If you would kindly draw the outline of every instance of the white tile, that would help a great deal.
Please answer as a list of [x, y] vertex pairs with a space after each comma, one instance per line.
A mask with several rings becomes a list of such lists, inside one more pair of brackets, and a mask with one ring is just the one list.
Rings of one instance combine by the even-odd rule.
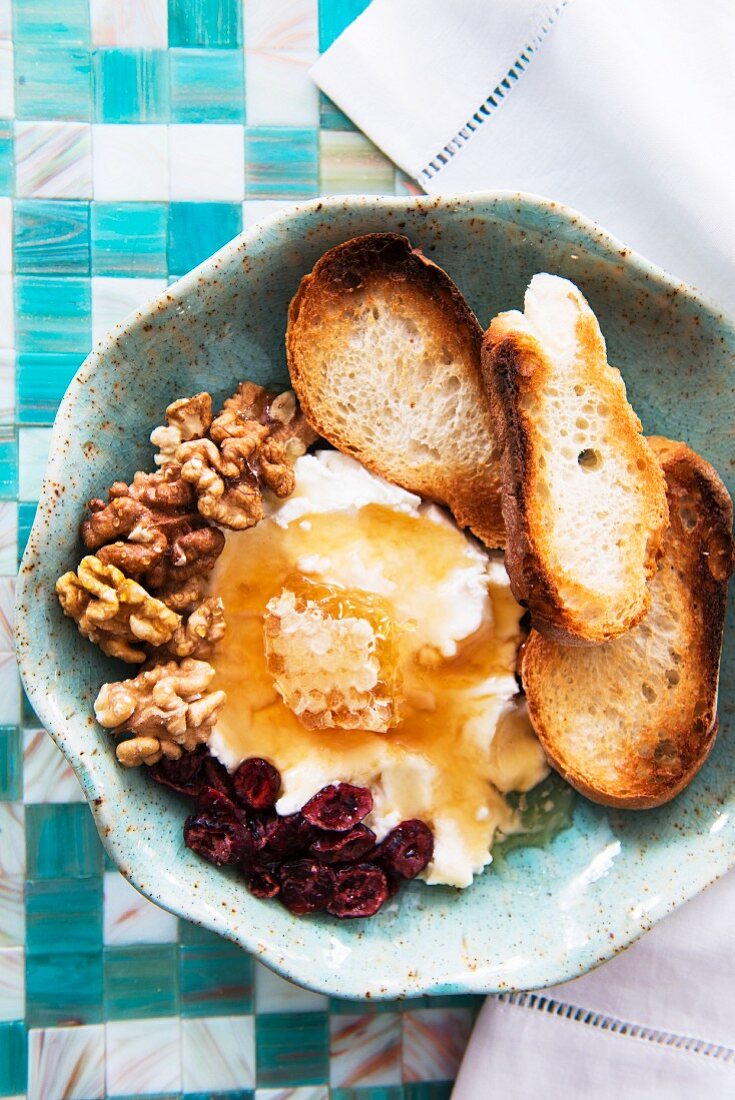
[[[48, 427], [19, 428], [19, 501], [36, 501], [39, 497], [47, 461], [52, 429]], [[0, 696], [0, 709], [3, 701]]]
[[[20, 683], [15, 657], [12, 652], [0, 652], [0, 725], [14, 725], [18, 723], [20, 718], [20, 702], [21, 698]], [[3, 859], [0, 855], [0, 866]]]
[[223, 1016], [221, 1017], [186, 1019], [182, 1020], [182, 1064], [183, 1088], [185, 1092], [252, 1088], [255, 1080], [255, 1054], [254, 1021], [252, 1016]]
[[28, 1100], [96, 1100], [104, 1096], [105, 1085], [104, 1070], [105, 1037], [103, 1024], [83, 1026], [30, 1029], [28, 1040]]
[[181, 1091], [181, 1050], [179, 1017], [107, 1022], [106, 1026], [106, 1087], [108, 1096], [145, 1096], [158, 1093]]
[[16, 502], [1, 502], [0, 507], [0, 575], [14, 575], [17, 570], [18, 507]]
[[168, 139], [166, 126], [157, 124], [101, 124], [92, 126], [92, 149], [94, 192], [94, 200], [113, 201], [167, 200], [168, 196]]
[[12, 275], [8, 273], [0, 273], [0, 349], [9, 349], [14, 347], [15, 330], [14, 325], [14, 300]]
[[0, 40], [0, 118], [13, 118], [15, 113], [14, 106], [14, 67], [13, 46], [12, 42]]
[[280, 52], [246, 49], [245, 69], [247, 122], [252, 126], [294, 126], [319, 127], [319, 104], [317, 87], [308, 75], [309, 69], [318, 56], [314, 52]]
[[21, 946], [0, 948], [0, 1021], [15, 1021], [23, 1018], [25, 1013], [25, 952]]
[[26, 804], [82, 802], [84, 798], [81, 786], [72, 768], [49, 734], [43, 729], [23, 731], [23, 799]]
[[3, 874], [0, 869], [0, 946], [9, 946], [13, 945], [22, 946], [25, 942], [24, 878], [22, 872], [11, 875]]
[[246, 48], [274, 50], [301, 50], [318, 51], [318, 0], [244, 0], [243, 8], [244, 22], [244, 41]]
[[26, 865], [25, 854], [25, 832], [24, 809], [21, 803], [0, 803], [0, 880], [5, 876], [20, 876], [24, 874]]
[[11, 0], [0, 0], [0, 40], [3, 40], [12, 38], [12, 13]]
[[295, 203], [278, 200], [256, 200], [251, 199], [243, 201], [243, 226], [249, 229], [264, 219], [273, 215], [290, 209], [294, 207]]
[[91, 125], [85, 123], [73, 122], [16, 122], [15, 129], [16, 195], [20, 197], [45, 198], [69, 198], [88, 199], [92, 197]]
[[111, 871], [104, 874], [103, 887], [104, 895], [104, 944], [109, 945], [126, 945], [140, 943], [176, 943], [178, 927], [176, 918], [144, 897], [119, 872]]
[[328, 1010], [328, 997], [315, 993], [297, 986], [291, 983], [257, 961], [254, 968], [255, 990], [255, 1005], [257, 1013], [292, 1012], [324, 1011]]
[[0, 273], [8, 273], [12, 271], [12, 199], [5, 197], [0, 197]]
[[90, 0], [92, 45], [99, 46], [166, 48], [168, 44], [168, 0]]
[[118, 322], [148, 301], [165, 290], [167, 284], [165, 279], [123, 278], [96, 276], [91, 279], [92, 291], [92, 332], [94, 344], [101, 339]]
[[244, 127], [239, 125], [194, 124], [169, 126], [170, 176], [170, 195], [172, 200], [242, 201], [244, 193]]

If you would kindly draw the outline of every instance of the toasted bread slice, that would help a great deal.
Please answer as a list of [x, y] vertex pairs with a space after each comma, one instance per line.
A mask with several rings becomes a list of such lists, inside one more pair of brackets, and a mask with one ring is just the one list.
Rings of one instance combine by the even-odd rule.
[[733, 566], [732, 503], [715, 469], [685, 445], [654, 437], [650, 441], [665, 471], [671, 520], [657, 574], [651, 584], [652, 605], [645, 619], [623, 636], [598, 647], [564, 647], [533, 630], [522, 652], [522, 674], [531, 720], [550, 762], [573, 786], [597, 803], [630, 808], [648, 808], [670, 800], [690, 782], [708, 755], [715, 740], [717, 689], [728, 581]]
[[458, 289], [444, 271], [412, 248], [406, 237], [391, 233], [377, 233], [356, 238], [329, 250], [303, 280], [289, 310], [286, 344], [292, 383], [309, 424], [334, 446], [362, 462], [367, 468], [404, 488], [448, 506], [460, 526], [467, 526], [491, 548], [505, 544], [500, 502], [498, 452], [495, 447], [488, 403], [482, 384], [480, 358], [483, 331]]
[[665, 487], [661, 469], [641, 432], [641, 423], [628, 403], [621, 373], [607, 364], [605, 344], [597, 320], [579, 290], [570, 281], [543, 273], [534, 277], [525, 295], [525, 313], [505, 312], [494, 319], [483, 342], [483, 367], [496, 434], [501, 447], [502, 509], [507, 531], [506, 565], [515, 597], [530, 610], [535, 628], [566, 644], [598, 644], [624, 633], [644, 616], [651, 602], [647, 584], [653, 575], [667, 519]]

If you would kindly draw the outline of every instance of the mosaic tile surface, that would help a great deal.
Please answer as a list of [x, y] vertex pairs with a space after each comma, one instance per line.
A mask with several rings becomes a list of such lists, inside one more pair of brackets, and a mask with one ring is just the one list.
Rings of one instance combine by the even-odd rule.
[[474, 997], [374, 1005], [334, 1000], [297, 989], [233, 946], [165, 913], [137, 894], [107, 861], [76, 779], [22, 697], [12, 653], [13, 576], [32, 523], [53, 419], [65, 387], [95, 340], [116, 321], [248, 226], [288, 202], [321, 194], [359, 192], [404, 194], [417, 190], [308, 80], [309, 65], [366, 5], [363, 0], [0, 0], [0, 1096], [38, 1100], [114, 1098], [304, 1100], [446, 1100], [477, 1008]]

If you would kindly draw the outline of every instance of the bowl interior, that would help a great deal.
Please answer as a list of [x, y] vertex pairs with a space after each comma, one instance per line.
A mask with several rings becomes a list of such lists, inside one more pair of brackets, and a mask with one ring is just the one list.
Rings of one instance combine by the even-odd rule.
[[324, 199], [280, 216], [233, 242], [146, 308], [117, 326], [85, 363], [70, 387], [57, 418], [41, 503], [22, 566], [18, 602], [18, 640], [21, 670], [31, 702], [78, 772], [110, 855], [136, 886], [168, 908], [234, 939], [298, 982], [337, 995], [378, 998], [421, 993], [534, 988], [576, 975], [608, 957], [735, 863], [732, 598], [730, 604], [721, 682], [719, 738], [713, 754], [696, 780], [671, 805], [645, 813], [609, 811], [577, 798], [573, 825], [547, 848], [514, 850], [498, 869], [491, 868], [467, 891], [412, 886], [374, 920], [353, 922], [293, 918], [278, 906], [252, 898], [242, 883], [198, 859], [182, 845], [181, 826], [187, 808], [137, 771], [118, 767], [107, 734], [96, 726], [91, 707], [100, 683], [126, 673], [80, 637], [73, 623], [63, 617], [54, 594], [54, 581], [83, 555], [77, 529], [86, 499], [104, 494], [110, 482], [153, 466], [148, 436], [171, 400], [206, 388], [219, 401], [243, 378], [278, 387], [288, 383], [284, 352], [285, 311], [301, 277], [326, 248], [357, 234], [391, 228], [404, 232], [455, 279], [484, 326], [498, 310], [521, 307], [526, 284], [537, 270], [563, 274], [579, 284], [599, 318], [612, 362], [620, 368], [645, 431], [684, 439], [717, 466], [732, 493], [735, 479], [733, 361], [735, 330], [721, 315], [578, 216], [550, 202], [503, 194], [443, 200]]

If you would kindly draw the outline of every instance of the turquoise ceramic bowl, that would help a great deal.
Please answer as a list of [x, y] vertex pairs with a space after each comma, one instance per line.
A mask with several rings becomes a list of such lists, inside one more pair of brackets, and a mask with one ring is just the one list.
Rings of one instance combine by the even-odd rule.
[[205, 388], [222, 399], [242, 377], [281, 387], [288, 379], [283, 346], [287, 307], [301, 277], [324, 250], [359, 233], [387, 229], [403, 231], [451, 274], [484, 325], [500, 310], [521, 306], [525, 285], [540, 270], [567, 275], [580, 286], [600, 319], [612, 362], [620, 367], [645, 430], [686, 440], [716, 465], [733, 491], [735, 476], [733, 365], [735, 327], [712, 307], [575, 213], [548, 201], [503, 192], [450, 199], [349, 198], [317, 201], [273, 218], [239, 237], [145, 308], [118, 325], [90, 355], [69, 387], [56, 420], [40, 506], [22, 565], [18, 602], [18, 647], [23, 680], [34, 709], [76, 769], [110, 857], [141, 892], [171, 911], [234, 940], [298, 983], [335, 995], [358, 998], [536, 988], [576, 976], [611, 956], [735, 864], [735, 781], [732, 605], [726, 641], [720, 701], [721, 727], [715, 751], [690, 787], [670, 805], [650, 812], [613, 812], [577, 798], [573, 826], [546, 849], [518, 849], [464, 892], [412, 885], [397, 904], [370, 921], [292, 918], [282, 907], [253, 898], [240, 881], [195, 857], [181, 842], [185, 806], [138, 771], [117, 766], [110, 737], [92, 719], [92, 703], [100, 684], [118, 670], [63, 617], [54, 594], [54, 580], [83, 556], [77, 530], [87, 498], [101, 494], [111, 481], [152, 465], [148, 435], [170, 400]]

